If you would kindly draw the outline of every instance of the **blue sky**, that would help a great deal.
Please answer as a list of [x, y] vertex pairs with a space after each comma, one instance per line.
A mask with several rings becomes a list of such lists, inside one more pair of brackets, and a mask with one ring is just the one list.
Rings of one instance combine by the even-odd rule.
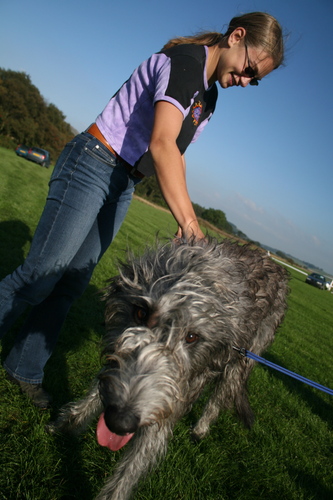
[[112, 95], [128, 77], [136, 66], [160, 48], [170, 37], [195, 33], [201, 30], [224, 30], [232, 16], [259, 9], [277, 16], [287, 35], [286, 65], [265, 78], [258, 87], [220, 89], [217, 111], [197, 143], [191, 146], [186, 154], [188, 182], [191, 200], [201, 205], [223, 210], [230, 221], [251, 238], [318, 266], [333, 276], [333, 225], [332, 221], [333, 171], [332, 123], [333, 117], [333, 43], [332, 32], [333, 0], [233, 0], [227, 1], [169, 0], [165, 3], [154, 0], [93, 0], [13, 0], [0, 3], [0, 68], [26, 72], [48, 102], [55, 104], [65, 115], [68, 122], [81, 132], [94, 120]]

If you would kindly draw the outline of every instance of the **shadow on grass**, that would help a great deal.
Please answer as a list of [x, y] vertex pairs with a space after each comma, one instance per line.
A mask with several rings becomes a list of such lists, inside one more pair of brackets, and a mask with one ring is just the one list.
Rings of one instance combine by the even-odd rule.
[[[84, 396], [100, 368], [101, 339], [105, 333], [104, 326], [104, 306], [98, 288], [93, 285], [89, 285], [81, 298], [74, 303], [68, 315], [54, 352], [45, 368], [45, 386], [53, 396], [53, 403], [50, 417], [51, 421], [57, 418], [60, 408], [65, 404], [71, 401], [77, 400]], [[91, 461], [87, 455], [87, 446], [94, 446], [93, 439], [89, 435], [92, 431], [88, 431], [78, 436], [57, 434], [53, 436], [58, 455], [61, 459], [60, 471], [62, 495], [59, 499], [64, 500], [75, 499], [90, 500], [95, 496], [96, 492], [92, 483], [97, 483], [101, 489], [105, 479], [103, 467], [100, 471], [98, 465]], [[96, 450], [92, 450], [91, 455], [98, 459], [96, 455]], [[86, 463], [90, 461], [90, 466]], [[92, 472], [91, 467], [96, 473]], [[91, 425], [95, 426], [96, 422]]]
[[[91, 382], [99, 368], [100, 339], [104, 332], [104, 326], [102, 325], [104, 306], [101, 302], [96, 286], [89, 286], [82, 298], [74, 304], [69, 314], [55, 350], [45, 368], [45, 388], [53, 397], [53, 403], [50, 412], [50, 417], [45, 423], [57, 418], [60, 407], [70, 401], [79, 399], [89, 388]], [[105, 480], [103, 468], [94, 463], [88, 450], [92, 448], [91, 456], [100, 456], [94, 447], [94, 431], [88, 429], [87, 433], [77, 437], [69, 435], [53, 435], [48, 437], [47, 456], [57, 471], [51, 481], [50, 488], [57, 493], [56, 500], [67, 500], [72, 499], [91, 500], [96, 493], [96, 488], [101, 488]], [[5, 358], [10, 350], [24, 317], [22, 317], [10, 334], [5, 337], [2, 347], [1, 357]], [[40, 422], [38, 415], [36, 420], [32, 420], [27, 423], [29, 432], [34, 433], [30, 429], [37, 428]], [[9, 409], [9, 420], [11, 411], [18, 405], [30, 404], [24, 395], [17, 395], [22, 400]], [[80, 359], [84, 350], [86, 354], [86, 369], [81, 365], [76, 367], [76, 359]], [[28, 489], [30, 481], [43, 481], [40, 477], [34, 479], [27, 477], [24, 481], [24, 487]], [[33, 449], [37, 444], [26, 442], [25, 449]], [[11, 439], [13, 429], [9, 429], [7, 439]], [[18, 457], [24, 450], [18, 447], [16, 451]], [[91, 462], [91, 467], [97, 474], [92, 473], [86, 462]], [[42, 457], [36, 459], [42, 468]], [[22, 407], [22, 420], [26, 419], [24, 410]], [[42, 420], [48, 417], [40, 415]]]
[[[87, 391], [100, 366], [101, 340], [105, 332], [104, 327], [104, 307], [98, 289], [93, 285], [89, 285], [81, 298], [73, 304], [60, 334], [58, 342], [53, 354], [45, 367], [45, 381], [54, 397], [54, 408], [82, 395], [80, 391]], [[75, 378], [75, 385], [80, 389], [76, 389], [74, 394], [71, 388], [69, 380]]]
[[[25, 254], [24, 248], [26, 244], [31, 242], [32, 238], [29, 226], [20, 220], [8, 220], [0, 223], [0, 280], [12, 272], [23, 263]], [[18, 321], [16, 326], [12, 330], [12, 332], [7, 334], [1, 341], [2, 348], [1, 355], [1, 362], [3, 362], [11, 347], [12, 338], [18, 333], [19, 328], [22, 323], [24, 315]]]
[[[88, 388], [99, 367], [100, 345], [101, 338], [104, 334], [104, 305], [96, 287], [89, 285], [82, 297], [72, 305], [61, 331], [55, 349], [45, 367], [43, 385], [53, 396], [55, 406], [61, 405], [73, 398], [69, 385], [69, 377], [79, 373], [82, 378], [82, 387]], [[5, 360], [20, 333], [23, 322], [29, 318], [30, 307], [28, 307], [5, 336], [2, 340], [1, 363]]]
[[[54, 420], [59, 414], [59, 408], [64, 404], [81, 397], [81, 386], [83, 394], [89, 388], [90, 384], [98, 369], [97, 365], [99, 360], [99, 339], [104, 333], [102, 322], [104, 306], [101, 302], [95, 286], [89, 286], [82, 298], [73, 307], [69, 314], [56, 348], [45, 368], [45, 388], [53, 397], [53, 403], [50, 412], [50, 421]], [[87, 468], [87, 461], [90, 457], [86, 447], [94, 446], [94, 438], [87, 436], [88, 433], [78, 437], [67, 435], [54, 435], [49, 437], [47, 457], [54, 465], [56, 473], [50, 486], [56, 493], [56, 500], [67, 500], [72, 499], [91, 500], [96, 492], [94, 488], [94, 482], [102, 486], [105, 474], [98, 469], [96, 477]], [[10, 350], [23, 320], [23, 316], [8, 335], [3, 339], [1, 358], [5, 358]], [[17, 409], [18, 418], [22, 419], [22, 423], [26, 419], [24, 405], [30, 405], [25, 395], [20, 394], [17, 404], [9, 408], [8, 422], [10, 422], [10, 414], [22, 405], [22, 413]], [[87, 368], [75, 366], [75, 359], [80, 357], [83, 350], [88, 351]], [[29, 437], [23, 448], [17, 447], [15, 460], [23, 453], [34, 448], [37, 444], [29, 442]], [[27, 476], [24, 480], [24, 487], [28, 489], [30, 481], [42, 481], [42, 477], [32, 478]], [[37, 420], [32, 420], [26, 424], [29, 430], [38, 427], [39, 420], [37, 416]], [[89, 354], [90, 344], [95, 352], [97, 362], [92, 361], [90, 366]], [[36, 457], [36, 462], [42, 467], [42, 457]], [[9, 429], [7, 439], [11, 439], [13, 429]], [[92, 468], [97, 469], [96, 465], [92, 462]], [[91, 339], [91, 329], [95, 338]], [[83, 343], [89, 344], [89, 350]], [[70, 358], [74, 356], [74, 363]], [[97, 454], [95, 449], [92, 455]], [[82, 375], [82, 380], [77, 382]]]
[[333, 496], [333, 490], [323, 485], [318, 482], [318, 478], [307, 473], [302, 470], [292, 469], [294, 468], [289, 467], [288, 471], [290, 476], [294, 478], [294, 482], [303, 490], [305, 490], [309, 498], [321, 500], [332, 500]]
[[[99, 338], [104, 335], [103, 316], [105, 310], [96, 286], [89, 285], [82, 297], [73, 304], [60, 334], [58, 343], [45, 369], [45, 381], [46, 387], [55, 390], [55, 401], [61, 404], [68, 401], [72, 396], [68, 386], [68, 373], [67, 354], [72, 352], [79, 351], [83, 343], [87, 342], [91, 337], [91, 331], [94, 331], [95, 337]], [[10, 273], [23, 263], [26, 253], [25, 246], [31, 242], [32, 238], [29, 227], [23, 222], [19, 220], [11, 220], [0, 223], [0, 280]], [[21, 315], [11, 329], [1, 341], [2, 348], [1, 353], [1, 362], [4, 361], [13, 345], [16, 337], [31, 308], [27, 307], [26, 311]], [[95, 341], [96, 349], [100, 349], [99, 342]]]
[[[332, 405], [325, 402], [321, 396], [321, 394], [327, 394], [291, 377], [271, 368], [263, 364], [260, 365], [264, 368], [269, 371], [278, 379], [282, 381], [284, 384], [291, 392], [298, 393], [316, 415], [326, 422], [331, 426], [333, 426], [333, 422]], [[267, 352], [264, 357], [271, 362], [287, 369], [279, 358]], [[304, 376], [302, 373], [298, 375]], [[315, 379], [314, 382], [319, 383]]]
[[24, 248], [26, 243], [30, 243], [32, 239], [30, 229], [26, 224], [19, 220], [12, 220], [8, 221], [0, 222], [0, 279], [4, 278], [4, 277], [22, 264], [24, 259]]
[[91, 500], [94, 496], [94, 492], [86, 472], [85, 471], [85, 461], [83, 451], [83, 444], [80, 438], [68, 435], [59, 435], [61, 434], [52, 436], [55, 442], [55, 445], [58, 451], [58, 456], [61, 457], [61, 467], [59, 467], [59, 483], [58, 496], [59, 500], [79, 499], [84, 500]]

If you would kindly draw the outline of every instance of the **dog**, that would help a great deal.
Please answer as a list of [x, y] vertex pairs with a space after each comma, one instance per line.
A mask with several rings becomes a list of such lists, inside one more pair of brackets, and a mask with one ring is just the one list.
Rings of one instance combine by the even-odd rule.
[[165, 453], [175, 425], [191, 408], [207, 384], [212, 382], [214, 387], [201, 417], [192, 430], [192, 436], [196, 441], [204, 438], [222, 409], [234, 409], [245, 425], [250, 428], [254, 419], [247, 395], [247, 381], [254, 364], [252, 360], [241, 356], [234, 348], [244, 348], [260, 355], [272, 342], [286, 312], [288, 288], [288, 272], [261, 251], [226, 240], [219, 242], [211, 240], [207, 242], [177, 242], [159, 243], [139, 257], [132, 255], [119, 267], [119, 275], [110, 280], [104, 294], [106, 305], [106, 333], [103, 353], [104, 365], [87, 396], [81, 401], [64, 406], [57, 420], [48, 426], [48, 432], [67, 431], [80, 433], [98, 416], [97, 437], [100, 444], [116, 451], [129, 443], [114, 473], [104, 486], [96, 500], [126, 500], [130, 498], [140, 478], [148, 472]]

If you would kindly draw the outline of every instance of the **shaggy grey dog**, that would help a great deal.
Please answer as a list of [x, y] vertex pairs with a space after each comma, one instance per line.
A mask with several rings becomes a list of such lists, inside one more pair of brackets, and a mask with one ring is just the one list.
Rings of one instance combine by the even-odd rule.
[[107, 482], [98, 496], [98, 500], [126, 500], [130, 497], [141, 476], [148, 471], [165, 452], [175, 424], [189, 410], [208, 382], [214, 382], [214, 389], [202, 415], [192, 431], [194, 439], [203, 439], [223, 408], [234, 409], [247, 427], [253, 424], [253, 415], [248, 401], [246, 384], [254, 362], [239, 355], [232, 346], [248, 349], [258, 355], [273, 342], [274, 335], [284, 316], [288, 289], [288, 280], [286, 271], [261, 252], [226, 240], [221, 243], [169, 243], [147, 251], [141, 258], [132, 256], [120, 268], [120, 274], [111, 280], [106, 290], [106, 318], [107, 330], [104, 353], [105, 365], [97, 377], [88, 395], [82, 400], [64, 407], [58, 420], [49, 426], [49, 431], [83, 431], [93, 418], [100, 416], [97, 431], [98, 442], [115, 451], [130, 441], [113, 475]]

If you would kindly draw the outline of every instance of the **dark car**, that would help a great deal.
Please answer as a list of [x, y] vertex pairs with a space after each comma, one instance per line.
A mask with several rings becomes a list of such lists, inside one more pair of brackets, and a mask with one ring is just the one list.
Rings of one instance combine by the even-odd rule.
[[49, 168], [50, 164], [50, 156], [49, 152], [43, 149], [35, 147], [31, 147], [28, 152], [27, 156], [25, 157], [30, 160], [41, 165], [41, 166]]
[[15, 151], [17, 155], [23, 157], [27, 157], [29, 149], [29, 147], [25, 145], [22, 144], [18, 145]]
[[50, 153], [43, 149], [36, 147], [29, 147], [25, 145], [18, 145], [15, 151], [17, 155], [25, 158], [39, 164], [44, 167], [48, 168], [50, 165]]
[[324, 290], [326, 289], [326, 278], [322, 275], [320, 275], [316, 273], [311, 273], [313, 274], [308, 275], [305, 281], [309, 284], [321, 289]]

